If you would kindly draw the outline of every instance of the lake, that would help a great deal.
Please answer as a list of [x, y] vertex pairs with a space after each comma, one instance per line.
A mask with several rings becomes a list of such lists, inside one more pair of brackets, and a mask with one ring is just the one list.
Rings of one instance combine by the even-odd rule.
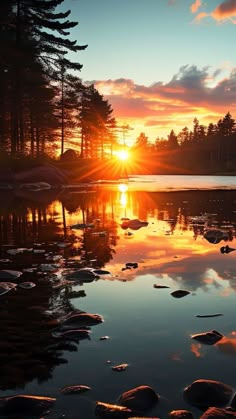
[[[235, 314], [236, 300], [236, 251], [227, 252], [227, 247], [236, 250], [236, 177], [224, 176], [133, 176], [123, 182], [97, 182], [87, 185], [71, 185], [65, 189], [34, 192], [23, 189], [16, 191], [1, 191], [0, 230], [0, 270], [16, 270], [23, 274], [13, 281], [19, 285], [1, 297], [0, 315], [2, 334], [0, 345], [0, 396], [27, 394], [55, 397], [57, 401], [47, 418], [94, 419], [96, 401], [117, 404], [122, 393], [137, 386], [150, 385], [160, 396], [160, 402], [143, 416], [165, 418], [172, 409], [189, 409], [198, 419], [203, 412], [187, 403], [183, 396], [184, 388], [199, 378], [219, 380], [235, 388], [236, 330]], [[53, 334], [58, 322], [75, 309], [100, 314], [105, 321], [91, 327], [89, 338], [77, 342], [58, 339]], [[65, 282], [70, 273], [83, 268], [107, 272], [92, 281]], [[223, 338], [213, 345], [205, 345], [190, 336], [212, 330], [222, 333]], [[87, 385], [92, 389], [81, 394], [65, 395], [60, 392], [63, 387], [77, 384]], [[175, 298], [171, 293], [177, 290], [189, 291], [183, 298]], [[32, 282], [37, 285], [30, 290], [19, 287], [22, 282]], [[128, 363], [124, 371], [114, 371], [111, 367]], [[216, 317], [196, 317], [215, 314], [222, 314]], [[138, 219], [142, 223], [128, 223]]]

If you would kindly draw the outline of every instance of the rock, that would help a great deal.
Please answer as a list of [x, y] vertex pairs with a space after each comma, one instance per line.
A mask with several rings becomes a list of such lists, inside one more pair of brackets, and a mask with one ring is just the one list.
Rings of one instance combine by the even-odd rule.
[[14, 280], [18, 278], [22, 275], [22, 273], [21, 271], [9, 270], [0, 270], [0, 281], [3, 280]]
[[190, 292], [185, 290], [177, 290], [171, 293], [171, 295], [175, 298], [181, 298], [185, 296], [190, 294]]
[[213, 345], [224, 337], [224, 336], [215, 330], [212, 330], [212, 331], [196, 334], [191, 336], [191, 338], [196, 340], [204, 344], [211, 345]]
[[236, 410], [236, 394], [235, 394], [231, 402], [231, 407]]
[[102, 323], [104, 320], [102, 316], [98, 314], [89, 313], [85, 312], [81, 312], [81, 313], [72, 314], [63, 321], [62, 324], [63, 327], [72, 327], [91, 326], [96, 325]]
[[96, 403], [95, 414], [96, 416], [103, 417], [110, 419], [115, 418], [120, 419], [125, 418], [129, 418], [133, 411], [125, 406], [114, 405], [98, 401]]
[[203, 379], [200, 379], [195, 381], [184, 389], [184, 396], [187, 402], [191, 405], [201, 408], [205, 409], [212, 406], [221, 407], [226, 405], [230, 400], [232, 396], [233, 390], [230, 386], [219, 381]]
[[223, 240], [228, 240], [229, 238], [228, 232], [227, 234], [226, 232], [216, 229], [210, 229], [205, 232], [204, 237], [207, 240], [211, 243], [214, 244], [216, 244]]
[[170, 412], [169, 415], [170, 418], [181, 419], [194, 419], [194, 417], [192, 413], [190, 411], [186, 410], [174, 410]]
[[91, 390], [91, 387], [84, 385], [70, 385], [72, 386], [67, 386], [60, 389], [60, 392], [66, 395], [75, 394], [77, 394], [85, 392]]
[[141, 385], [143, 386], [136, 387], [123, 393], [122, 394], [119, 399], [119, 402], [123, 405], [128, 407], [131, 409], [135, 410], [137, 412], [142, 412], [147, 410], [151, 408], [155, 404], [159, 401], [159, 397], [156, 393], [151, 387], [146, 385]]
[[56, 167], [49, 165], [43, 165], [45, 166], [40, 166], [34, 167], [30, 169], [19, 172], [15, 174], [15, 180], [16, 182], [21, 184], [23, 183], [27, 183], [32, 182], [30, 183], [39, 182], [45, 182], [50, 184], [51, 185], [63, 185], [68, 183], [68, 180], [66, 175], [63, 171]]
[[8, 417], [23, 417], [27, 416], [32, 418], [34, 416], [38, 417], [42, 414], [46, 412], [52, 406], [56, 400], [55, 398], [46, 397], [42, 396], [22, 395], [14, 395], [16, 396], [4, 397], [0, 397], [0, 410], [1, 414], [5, 415]]
[[211, 407], [207, 409], [201, 417], [200, 415], [200, 419], [221, 419], [225, 418], [225, 419], [229, 418], [229, 419], [234, 417], [235, 419], [236, 417], [236, 411], [235, 411], [228, 409], [224, 409], [213, 407]]
[[96, 274], [92, 271], [88, 269], [79, 269], [81, 270], [74, 271], [74, 272], [67, 275], [66, 274], [66, 279], [74, 281], [79, 281], [89, 283], [87, 282], [92, 282], [97, 279], [99, 279], [99, 275]]
[[112, 367], [112, 370], [120, 372], [121, 371], [123, 371], [127, 369], [128, 365], [127, 363], [122, 363], [124, 364], [117, 365]]
[[121, 227], [123, 229], [125, 229], [129, 228], [133, 230], [137, 230], [141, 228], [142, 227], [148, 226], [148, 222], [142, 221], [141, 221], [138, 219], [135, 219], [131, 220], [126, 220], [122, 222]]

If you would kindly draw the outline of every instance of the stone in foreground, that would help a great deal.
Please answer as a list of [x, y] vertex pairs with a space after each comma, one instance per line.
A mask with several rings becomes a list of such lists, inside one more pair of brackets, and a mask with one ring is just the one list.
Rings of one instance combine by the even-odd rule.
[[194, 417], [192, 413], [190, 411], [186, 410], [174, 410], [169, 413], [169, 417], [175, 419], [194, 419]]
[[114, 418], [118, 419], [129, 418], [132, 414], [132, 410], [124, 406], [115, 405], [98, 401], [96, 402], [95, 415], [103, 418], [107, 418], [110, 419]]
[[130, 408], [137, 412], [142, 412], [147, 410], [151, 408], [159, 401], [159, 397], [156, 393], [151, 387], [146, 385], [143, 385], [132, 389], [125, 392], [120, 396], [119, 401], [121, 404]]
[[44, 413], [46, 413], [52, 406], [56, 400], [55, 398], [46, 397], [42, 396], [22, 395], [15, 395], [17, 396], [3, 397], [0, 398], [0, 414], [9, 417], [26, 417], [24, 416], [32, 417], [36, 416], [37, 417]]
[[219, 419], [226, 418], [224, 419], [236, 418], [236, 411], [235, 411], [228, 409], [223, 409], [214, 407], [210, 407], [200, 418], [201, 419]]
[[224, 383], [219, 381], [203, 379], [200, 379], [195, 381], [184, 389], [184, 395], [186, 400], [189, 404], [197, 407], [201, 409], [206, 409], [213, 406], [218, 407], [222, 407], [229, 403], [233, 393], [233, 389], [228, 385]]

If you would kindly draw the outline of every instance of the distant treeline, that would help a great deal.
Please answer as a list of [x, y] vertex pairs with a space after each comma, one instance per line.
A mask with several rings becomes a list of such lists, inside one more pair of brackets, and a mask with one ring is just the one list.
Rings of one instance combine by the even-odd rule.
[[[183, 173], [190, 174], [231, 173], [236, 172], [236, 123], [229, 112], [215, 124], [211, 123], [206, 127], [200, 124], [196, 117], [193, 122], [193, 130], [190, 130], [185, 126], [177, 136], [172, 129], [167, 140], [163, 139], [157, 138], [154, 144], [150, 143], [144, 133], [140, 134], [133, 148], [136, 154], [137, 164], [141, 167], [146, 167], [143, 171], [147, 169], [152, 173]], [[141, 166], [141, 160], [145, 160], [147, 164]]]

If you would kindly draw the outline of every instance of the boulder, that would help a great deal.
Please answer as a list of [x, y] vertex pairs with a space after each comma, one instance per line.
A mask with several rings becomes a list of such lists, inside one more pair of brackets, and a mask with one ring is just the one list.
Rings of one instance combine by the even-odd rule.
[[215, 330], [213, 330], [211, 331], [205, 332], [197, 334], [192, 335], [191, 338], [196, 340], [204, 344], [209, 345], [213, 345], [223, 338], [224, 336], [220, 333]]
[[200, 418], [201, 419], [221, 419], [226, 418], [224, 419], [231, 418], [236, 418], [236, 411], [231, 410], [229, 409], [225, 409], [213, 407], [209, 407]]
[[197, 407], [202, 409], [206, 409], [211, 406], [222, 407], [229, 403], [233, 393], [233, 389], [228, 385], [224, 383], [219, 381], [203, 379], [200, 379], [195, 381], [184, 389], [184, 396], [186, 400], [189, 404]]
[[66, 184], [68, 183], [68, 179], [64, 171], [63, 171], [56, 167], [48, 165], [44, 165], [46, 166], [40, 166], [34, 167], [30, 169], [18, 172], [15, 175], [15, 180], [16, 182], [21, 184], [26, 183], [45, 182], [50, 184], [51, 185], [61, 185]]
[[157, 393], [149, 386], [145, 385], [142, 385], [129, 390], [125, 392], [120, 396], [119, 401], [122, 405], [134, 410], [134, 411], [139, 412], [143, 412], [151, 408], [159, 401], [159, 397]]

